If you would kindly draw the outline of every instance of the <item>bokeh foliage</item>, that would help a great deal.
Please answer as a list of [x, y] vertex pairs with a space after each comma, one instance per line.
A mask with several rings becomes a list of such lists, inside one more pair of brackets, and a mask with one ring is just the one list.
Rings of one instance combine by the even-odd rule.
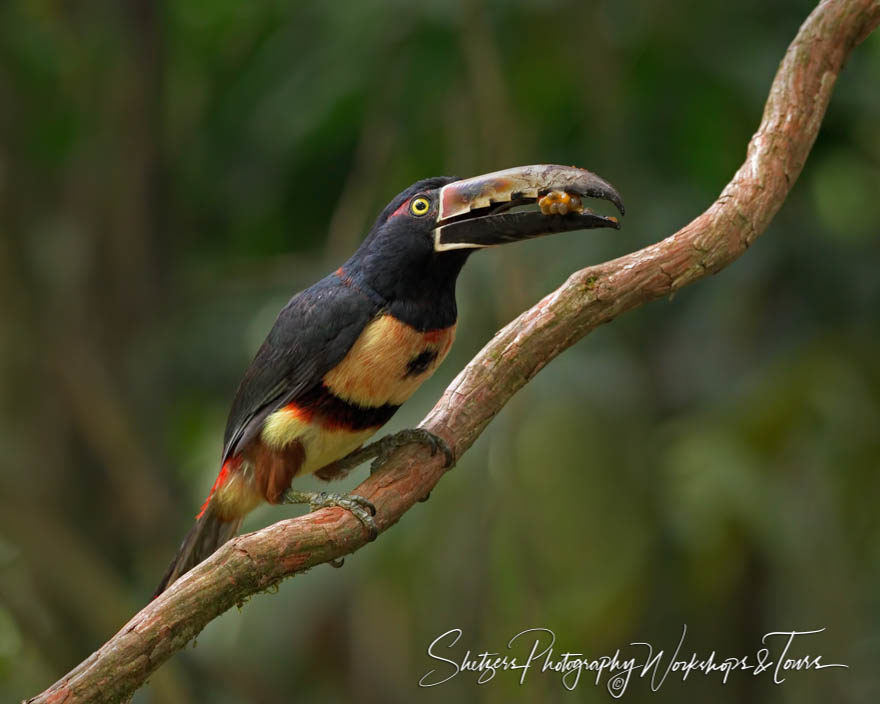
[[[498, 328], [581, 266], [629, 251], [674, 231], [709, 204], [742, 159], [777, 64], [811, 2], [479, 0], [413, 2], [345, 0], [329, 3], [9, 0], [0, 5], [0, 641], [0, 696], [11, 701], [42, 689], [105, 641], [147, 598], [214, 478], [227, 405], [243, 370], [285, 299], [347, 257], [386, 200], [414, 180], [439, 173], [466, 175], [533, 162], [576, 163], [608, 177], [627, 198], [624, 230], [560, 236], [476, 255], [461, 278], [459, 342], [437, 375], [394, 419], [391, 430], [415, 424], [461, 367]], [[652, 692], [640, 680], [626, 696], [633, 701], [877, 701], [880, 646], [880, 472], [880, 197], [880, 37], [874, 35], [852, 56], [803, 175], [765, 238], [724, 273], [602, 328], [553, 363], [516, 397], [426, 503], [337, 571], [321, 567], [221, 618], [139, 692], [135, 702], [426, 701], [606, 701], [605, 691], [585, 683], [570, 696], [555, 678], [500, 676], [484, 687], [465, 674], [443, 687], [419, 691], [429, 641], [450, 628], [462, 627], [464, 648], [499, 650], [525, 627], [553, 627], [562, 646], [599, 655], [640, 639], [671, 649], [687, 622], [691, 648], [728, 654], [753, 654], [766, 631], [828, 627], [813, 649], [851, 668], [803, 674], [775, 687], [766, 678], [692, 679]], [[252, 529], [296, 512], [277, 508], [258, 511], [246, 526]]]

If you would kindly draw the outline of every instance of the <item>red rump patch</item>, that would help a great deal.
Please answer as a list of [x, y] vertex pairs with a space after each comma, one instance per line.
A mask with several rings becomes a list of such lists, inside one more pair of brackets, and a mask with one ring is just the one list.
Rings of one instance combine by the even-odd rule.
[[216, 490], [220, 488], [227, 480], [231, 471], [234, 471], [241, 464], [242, 458], [238, 456], [229, 459], [223, 464], [219, 473], [210, 491], [199, 512], [196, 516], [196, 520], [199, 520], [205, 512]]

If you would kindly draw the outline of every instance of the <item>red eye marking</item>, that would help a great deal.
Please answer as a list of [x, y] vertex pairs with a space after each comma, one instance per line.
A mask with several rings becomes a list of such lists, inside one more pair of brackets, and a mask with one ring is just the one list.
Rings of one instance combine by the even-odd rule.
[[411, 199], [408, 199], [402, 203], [389, 217], [390, 219], [399, 215], [403, 212], [407, 210]]

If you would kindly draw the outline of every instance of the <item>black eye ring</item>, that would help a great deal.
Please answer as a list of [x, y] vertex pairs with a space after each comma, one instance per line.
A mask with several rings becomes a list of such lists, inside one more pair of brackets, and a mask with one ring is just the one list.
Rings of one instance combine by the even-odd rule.
[[423, 216], [429, 212], [430, 208], [430, 201], [424, 195], [413, 199], [410, 205], [410, 212], [414, 215], [419, 216]]

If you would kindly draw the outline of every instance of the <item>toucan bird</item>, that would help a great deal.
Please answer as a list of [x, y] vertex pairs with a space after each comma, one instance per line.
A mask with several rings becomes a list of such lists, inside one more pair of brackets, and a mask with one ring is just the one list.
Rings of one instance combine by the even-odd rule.
[[[384, 208], [361, 246], [340, 268], [289, 300], [244, 375], [233, 401], [225, 432], [220, 472], [197, 518], [156, 591], [156, 595], [236, 534], [245, 515], [260, 503], [309, 503], [311, 507], [340, 506], [353, 512], [375, 538], [374, 507], [362, 496], [292, 491], [291, 482], [297, 476], [312, 473], [325, 480], [341, 476], [353, 466], [392, 447], [413, 441], [426, 442], [452, 459], [446, 443], [424, 430], [408, 430], [361, 447], [434, 372], [453, 344], [457, 316], [455, 285], [462, 266], [474, 250], [555, 232], [619, 226], [618, 219], [583, 208], [581, 198], [593, 197], [611, 201], [623, 215], [623, 202], [613, 186], [588, 170], [554, 165], [536, 165], [513, 168], [463, 180], [447, 177], [424, 178], [403, 191]], [[537, 204], [539, 209], [516, 209]]]

